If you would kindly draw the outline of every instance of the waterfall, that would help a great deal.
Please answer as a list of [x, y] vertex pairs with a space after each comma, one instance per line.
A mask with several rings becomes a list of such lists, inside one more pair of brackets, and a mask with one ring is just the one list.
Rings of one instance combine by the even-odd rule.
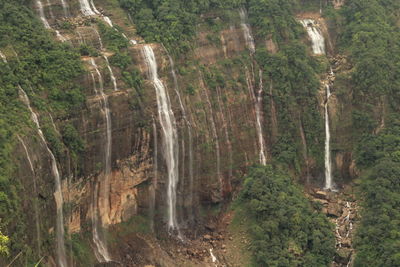
[[150, 200], [149, 208], [150, 226], [150, 227], [153, 233], [154, 231], [154, 222], [155, 214], [156, 196], [156, 192], [158, 185], [158, 139], [156, 122], [154, 116], [152, 124], [153, 128], [154, 148], [154, 153], [153, 158], [154, 160], [153, 165], [153, 169], [154, 177], [152, 182], [149, 188]]
[[258, 135], [259, 143], [261, 148], [260, 153], [260, 161], [262, 165], [266, 165], [266, 161], [265, 148], [264, 140], [262, 132], [262, 128], [263, 108], [262, 103], [263, 97], [262, 99], [263, 88], [262, 71], [260, 68], [259, 73], [259, 80], [260, 78], [259, 85], [259, 90], [257, 91], [256, 102], [256, 114], [257, 126], [259, 134]]
[[[262, 123], [263, 119], [262, 120], [263, 114], [262, 110], [263, 108], [263, 100], [262, 96], [263, 88], [262, 76], [262, 72], [263, 71], [259, 70], [260, 82], [259, 89], [257, 92], [257, 96], [253, 95], [255, 90], [252, 84], [248, 78], [248, 85], [251, 91], [250, 93], [252, 98], [255, 105], [256, 121], [256, 128], [260, 150], [259, 153], [259, 160], [262, 165], [266, 165], [266, 156]], [[240, 8], [239, 12], [241, 20], [241, 24], [243, 31], [246, 43], [251, 55], [255, 54], [255, 45], [253, 36], [249, 25], [247, 22], [247, 13], [244, 8]], [[254, 68], [254, 64], [253, 62], [252, 71]]]
[[37, 238], [38, 254], [40, 257], [41, 253], [41, 245], [40, 224], [40, 218], [37, 197], [38, 192], [37, 191], [37, 179], [33, 164], [29, 153], [27, 147], [25, 143], [21, 137], [17, 135], [17, 136], [23, 147], [29, 164], [29, 166], [33, 176], [33, 186], [35, 197], [33, 201], [35, 213], [35, 221]]
[[241, 25], [243, 30], [244, 36], [246, 43], [246, 45], [252, 54], [256, 53], [255, 52], [255, 48], [254, 39], [252, 34], [251, 29], [248, 23], [247, 22], [247, 13], [246, 9], [242, 8], [240, 8], [239, 11], [241, 21]]
[[324, 106], [325, 110], [325, 132], [326, 136], [325, 143], [325, 189], [332, 189], [332, 184], [331, 161], [330, 140], [330, 132], [329, 119], [328, 104], [331, 94], [329, 85], [326, 85], [326, 101]]
[[170, 63], [171, 71], [172, 77], [173, 75], [174, 87], [175, 91], [178, 97], [179, 102], [182, 113], [182, 115], [187, 127], [189, 140], [189, 179], [190, 177], [189, 184], [190, 192], [189, 196], [189, 200], [192, 208], [193, 208], [193, 202], [194, 184], [193, 163], [193, 145], [192, 126], [187, 116], [186, 110], [185, 110], [181, 96], [179, 91], [180, 91], [179, 85], [177, 77], [175, 70], [175, 66], [174, 62], [168, 51], [164, 48], [167, 53], [168, 58]]
[[57, 38], [62, 42], [66, 42], [68, 40], [63, 36], [62, 36], [58, 30], [55, 30]]
[[319, 55], [325, 54], [325, 40], [320, 30], [317, 26], [315, 22], [315, 20], [309, 19], [302, 19], [304, 20], [300, 20], [301, 24], [305, 27], [310, 38], [312, 42], [312, 47], [314, 54]]
[[23, 89], [19, 86], [21, 97], [24, 103], [28, 108], [31, 113], [31, 118], [37, 127], [38, 134], [46, 149], [51, 159], [51, 165], [52, 173], [55, 179], [55, 190], [54, 194], [56, 205], [57, 214], [56, 227], [56, 249], [58, 261], [59, 266], [63, 267], [67, 267], [64, 236], [64, 227], [63, 204], [63, 198], [61, 184], [61, 180], [56, 161], [55, 156], [47, 145], [45, 138], [41, 129], [37, 114], [31, 108], [29, 99], [27, 95]]
[[36, 0], [36, 4], [39, 11], [39, 15], [41, 20], [43, 24], [46, 29], [51, 29], [50, 25], [47, 20], [45, 15], [42, 3], [40, 0]]
[[69, 11], [69, 7], [66, 1], [67, 0], [61, 0], [61, 2], [63, 9], [64, 15], [65, 17], [69, 17], [70, 15]]
[[178, 155], [178, 145], [176, 123], [167, 91], [162, 82], [158, 76], [156, 59], [153, 50], [148, 44], [143, 47], [143, 55], [148, 68], [149, 76], [154, 85], [157, 97], [157, 103], [160, 123], [162, 128], [164, 143], [164, 158], [166, 162], [168, 174], [167, 198], [168, 210], [168, 227], [169, 231], [177, 230], [179, 235], [179, 227], [177, 222], [176, 207], [177, 192], [176, 191], [179, 180]]
[[104, 60], [105, 59], [107, 65], [108, 71], [109, 69], [111, 79], [113, 84], [114, 90], [115, 91], [119, 90], [118, 89], [117, 86], [117, 82], [112, 69], [109, 63], [108, 57], [105, 55], [103, 55]]
[[95, 12], [90, 5], [89, 0], [79, 0], [80, 5], [81, 9], [81, 13], [82, 12], [84, 16], [92, 16], [97, 14]]
[[[92, 223], [93, 237], [94, 244], [95, 244], [97, 249], [96, 253], [96, 257], [99, 262], [107, 262], [111, 260], [107, 247], [106, 243], [103, 239], [102, 235], [99, 233], [101, 228], [101, 222], [99, 222], [99, 218], [101, 218], [99, 212], [99, 204], [98, 195], [100, 195], [101, 206], [105, 209], [107, 217], [109, 213], [109, 198], [110, 186], [111, 164], [112, 132], [111, 119], [111, 115], [108, 103], [108, 97], [104, 93], [103, 79], [101, 73], [98, 68], [93, 58], [91, 58], [90, 62], [96, 73], [98, 77], [99, 81], [99, 90], [96, 89], [95, 82], [94, 85], [95, 94], [99, 94], [103, 101], [103, 110], [105, 118], [106, 124], [106, 139], [104, 161], [104, 176], [103, 181], [100, 182], [100, 190], [98, 190], [98, 183], [95, 183], [94, 190], [92, 207], [93, 207]], [[94, 74], [92, 77], [94, 78]]]
[[223, 123], [222, 127], [224, 130], [227, 148], [228, 148], [229, 160], [229, 170], [228, 181], [224, 181], [224, 185], [222, 189], [223, 196], [224, 198], [225, 193], [229, 193], [231, 190], [231, 181], [233, 174], [232, 168], [233, 162], [232, 148], [232, 144], [230, 140], [230, 137], [228, 128], [228, 124], [223, 111], [223, 106], [221, 96], [222, 94], [219, 87], [216, 88], [217, 94], [217, 99], [219, 108], [219, 112], [221, 115], [221, 120]]
[[6, 56], [0, 51], [0, 57], [4, 63], [8, 63]]
[[204, 79], [200, 73], [201, 79], [201, 86], [203, 89], [205, 96], [206, 101], [208, 105], [208, 107], [210, 111], [210, 115], [211, 127], [216, 149], [216, 160], [217, 174], [219, 181], [221, 190], [223, 187], [223, 179], [221, 174], [220, 165], [220, 147], [219, 140], [217, 132], [216, 125], [214, 118], [214, 113], [213, 111], [211, 102], [207, 92], [207, 90], [204, 84]]

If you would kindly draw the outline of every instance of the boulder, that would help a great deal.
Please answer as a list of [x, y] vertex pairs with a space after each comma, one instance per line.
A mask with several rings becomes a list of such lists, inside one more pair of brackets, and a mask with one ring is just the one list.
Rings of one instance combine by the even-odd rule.
[[318, 199], [328, 200], [327, 199], [327, 192], [325, 191], [316, 191], [314, 194], [314, 196]]
[[342, 208], [339, 204], [335, 203], [330, 203], [328, 204], [327, 213], [329, 216], [340, 217], [342, 213]]

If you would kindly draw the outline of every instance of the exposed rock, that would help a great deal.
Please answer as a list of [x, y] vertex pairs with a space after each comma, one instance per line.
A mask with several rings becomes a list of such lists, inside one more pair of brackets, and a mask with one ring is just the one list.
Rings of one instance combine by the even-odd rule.
[[335, 203], [329, 203], [328, 206], [327, 210], [327, 214], [331, 216], [340, 217], [340, 216], [342, 213], [342, 208], [339, 204]]
[[208, 241], [212, 240], [212, 236], [207, 234], [208, 235], [204, 235], [203, 238], [203, 240]]
[[315, 197], [319, 199], [327, 200], [327, 192], [325, 191], [316, 191], [314, 194]]

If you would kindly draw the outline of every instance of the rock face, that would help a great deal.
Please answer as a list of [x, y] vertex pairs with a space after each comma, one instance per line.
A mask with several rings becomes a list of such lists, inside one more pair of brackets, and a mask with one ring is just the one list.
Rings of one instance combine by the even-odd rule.
[[[69, 17], [65, 17], [60, 1], [50, 0], [42, 6], [53, 32], [57, 29], [64, 39], [76, 47], [86, 43], [98, 51], [99, 57], [81, 57], [87, 71], [78, 82], [85, 88], [86, 104], [73, 118], [53, 118], [57, 132], [66, 123], [72, 123], [85, 143], [85, 150], [79, 158], [79, 164], [75, 164], [70, 152], [66, 150], [62, 158], [57, 158], [62, 178], [62, 188], [65, 204], [65, 225], [70, 235], [91, 231], [93, 218], [97, 212], [104, 229], [129, 220], [136, 215], [150, 217], [156, 231], [164, 231], [167, 210], [166, 199], [167, 185], [166, 164], [163, 159], [164, 147], [162, 136], [162, 129], [158, 120], [157, 104], [154, 87], [148, 76], [148, 68], [142, 54], [143, 44], [131, 45], [127, 52], [134, 62], [134, 68], [138, 69], [143, 81], [141, 88], [131, 88], [123, 79], [120, 70], [107, 62], [112, 53], [105, 48], [94, 19], [104, 19], [104, 15], [84, 17], [76, 0], [68, 6]], [[220, 60], [241, 60], [241, 54], [247, 53], [242, 28], [237, 24], [219, 32], [219, 46], [209, 37], [213, 32], [202, 31], [197, 34], [194, 59], [201, 62], [190, 67], [178, 61], [174, 70], [167, 52], [161, 45], [151, 44], [157, 60], [160, 79], [166, 86], [176, 120], [179, 138], [179, 181], [177, 193], [177, 205], [178, 221], [183, 231], [205, 221], [206, 217], [200, 213], [202, 208], [217, 204], [229, 199], [235, 184], [233, 177], [241, 174], [247, 166], [258, 161], [258, 155], [255, 110], [251, 92], [243, 73], [246, 68], [256, 89], [258, 84], [255, 74], [250, 71], [250, 61], [228, 67], [222, 64]], [[53, 182], [46, 154], [33, 133], [25, 142], [31, 147], [32, 160], [36, 171], [37, 189], [25, 196], [27, 207], [30, 199], [40, 198], [36, 211], [39, 216], [37, 230], [29, 238], [39, 250], [44, 239], [54, 231], [55, 209], [53, 194]], [[21, 146], [16, 149], [19, 175], [23, 177], [25, 189], [33, 187], [32, 174], [26, 171], [28, 163]], [[122, 29], [129, 39], [141, 40], [131, 27], [128, 19], [114, 16], [111, 9], [107, 14]], [[111, 128], [110, 174], [105, 172], [107, 133], [107, 125]], [[215, 88], [208, 82], [216, 68], [224, 78], [227, 84]], [[268, 39], [265, 44], [272, 52], [278, 49], [272, 40]], [[60, 29], [58, 25], [64, 21], [72, 25], [71, 30]], [[110, 114], [108, 123], [105, 114], [105, 101], [106, 97]], [[178, 68], [186, 68], [192, 75], [180, 75]], [[177, 73], [178, 87], [175, 83], [172, 71]], [[47, 118], [48, 114], [40, 114], [41, 121]], [[96, 3], [98, 11], [102, 12], [101, 3]], [[39, 220], [42, 214], [48, 214], [45, 219]], [[117, 83], [113, 84], [114, 75]], [[104, 90], [104, 97], [99, 93]], [[206, 70], [200, 68], [204, 65]]]
[[332, 222], [335, 226], [336, 247], [337, 251], [335, 257], [334, 262], [332, 266], [339, 267], [351, 266], [352, 258], [354, 255], [354, 250], [352, 244], [358, 217], [358, 208], [357, 204], [354, 200], [354, 194], [345, 192], [340, 193], [315, 190], [312, 194], [312, 200], [322, 203], [323, 207], [322, 211], [330, 217]]
[[[85, 88], [86, 98], [85, 107], [73, 118], [55, 118], [55, 126], [58, 130], [66, 123], [72, 123], [85, 143], [85, 149], [75, 166], [68, 150], [58, 161], [63, 181], [62, 185], [65, 204], [65, 224], [69, 234], [90, 233], [93, 218], [97, 211], [103, 228], [111, 228], [116, 224], [127, 222], [137, 215], [148, 217], [152, 228], [156, 232], [164, 232], [167, 213], [167, 168], [163, 158], [164, 148], [154, 85], [148, 76], [148, 67], [143, 57], [143, 42], [130, 46], [127, 52], [143, 80], [141, 88], [133, 88], [124, 81], [120, 69], [108, 65], [108, 58], [113, 54], [105, 48], [96, 25], [96, 19], [104, 19], [104, 15], [86, 17], [82, 15], [78, 1], [71, 1], [66, 19], [60, 1], [48, 0], [44, 6], [44, 12], [53, 30], [58, 29], [64, 38], [75, 47], [85, 44], [92, 46], [100, 55], [96, 57], [81, 57], [87, 72], [78, 82]], [[176, 118], [179, 140], [179, 181], [177, 193], [177, 205], [178, 221], [182, 231], [190, 230], [206, 220], [204, 210], [230, 199], [232, 191], [239, 182], [233, 178], [243, 174], [247, 166], [258, 162], [258, 149], [252, 87], [257, 89], [260, 82], [248, 59], [243, 59], [242, 55], [247, 52], [242, 28], [238, 24], [222, 30], [216, 38], [209, 38], [214, 32], [205, 30], [197, 33], [192, 65], [187, 65], [184, 58], [176, 61], [174, 69], [164, 47], [157, 44], [151, 44], [157, 60], [159, 77], [167, 89], [173, 112]], [[24, 154], [22, 145], [16, 148], [18, 176], [22, 179], [24, 188], [36, 188], [27, 193], [24, 200], [24, 209], [29, 210], [30, 199], [38, 199], [38, 205], [30, 211], [38, 224], [35, 231], [29, 232], [33, 247], [40, 251], [44, 240], [49, 239], [54, 232], [55, 212], [53, 180], [49, 167], [49, 160], [34, 133], [24, 139], [29, 148], [35, 170], [34, 174], [28, 171], [28, 162]], [[346, 211], [342, 203], [335, 202], [330, 193], [318, 192], [317, 197], [329, 215], [340, 221]], [[107, 14], [129, 39], [141, 40], [127, 18], [120, 16], [121, 10], [107, 10]], [[103, 87], [110, 113], [111, 141], [111, 170], [109, 174], [105, 172], [107, 132], [107, 121], [105, 117], [104, 98], [97, 92]], [[278, 134], [277, 114], [273, 97], [273, 85], [269, 89], [271, 101], [271, 134], [264, 139], [275, 139]], [[259, 45], [264, 45], [270, 53], [277, 53], [279, 49], [270, 36]], [[337, 165], [352, 169], [346, 165], [348, 155], [341, 157], [336, 157]], [[73, 26], [71, 30], [59, 29], [60, 22], [67, 22]], [[225, 84], [214, 86], [209, 80], [224, 78]], [[305, 155], [307, 165], [314, 166], [316, 161]], [[214, 237], [204, 235], [204, 240], [212, 244]], [[351, 247], [351, 243], [343, 239], [340, 246]], [[129, 247], [118, 247], [125, 253], [133, 249]], [[104, 14], [101, 3], [96, 3], [98, 10]], [[93, 61], [99, 66], [97, 70], [89, 63]], [[204, 251], [201, 256], [209, 257], [209, 251]], [[118, 266], [117, 262], [109, 264], [100, 266]], [[226, 64], [237, 60], [241, 64]], [[97, 194], [96, 185], [102, 193]], [[173, 77], [177, 75], [177, 86]], [[155, 249], [149, 245], [148, 251]], [[113, 84], [113, 75], [117, 80]], [[304, 141], [305, 151], [308, 145]], [[47, 115], [41, 114], [43, 120]]]

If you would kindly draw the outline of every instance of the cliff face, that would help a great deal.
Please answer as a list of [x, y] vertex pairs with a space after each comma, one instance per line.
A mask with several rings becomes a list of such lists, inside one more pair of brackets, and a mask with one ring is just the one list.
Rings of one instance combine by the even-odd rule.
[[[161, 235], [166, 229], [168, 208], [167, 204], [168, 168], [164, 158], [166, 151], [163, 135], [163, 128], [160, 123], [155, 90], [143, 52], [144, 42], [136, 35], [134, 27], [121, 9], [105, 0], [95, 4], [99, 13], [84, 17], [79, 1], [69, 1], [66, 8], [60, 0], [42, 1], [43, 11], [35, 3], [38, 15], [42, 12], [55, 33], [53, 37], [77, 47], [83, 44], [95, 48], [96, 52], [89, 56], [81, 56], [86, 72], [79, 80], [86, 93], [85, 107], [74, 118], [55, 118], [55, 129], [60, 129], [67, 123], [72, 123], [85, 143], [85, 148], [76, 165], [67, 150], [58, 163], [61, 174], [65, 216], [64, 224], [69, 235], [89, 233], [96, 227], [93, 218], [98, 216], [102, 227], [112, 229], [117, 224], [128, 223], [138, 216], [147, 218], [152, 230]], [[256, 130], [257, 124], [254, 94], [262, 84], [257, 68], [249, 54], [243, 30], [240, 25], [238, 13], [237, 21], [217, 33], [205, 29], [198, 31], [194, 43], [194, 53], [186, 58], [177, 57], [176, 63], [161, 44], [150, 44], [155, 54], [159, 78], [167, 89], [172, 111], [176, 119], [178, 139], [178, 161], [177, 218], [181, 231], [189, 235], [195, 235], [193, 229], [204, 223], [226, 200], [230, 200], [247, 166], [259, 162], [259, 144]], [[31, 212], [36, 224], [35, 231], [31, 231], [27, 243], [39, 250], [52, 250], [43, 241], [51, 242], [54, 233], [56, 209], [53, 196], [54, 185], [47, 153], [32, 129], [32, 134], [22, 138], [26, 146], [35, 171], [31, 171], [22, 142], [15, 151], [18, 174], [27, 193], [24, 197], [24, 209], [29, 210], [28, 206], [34, 201], [34, 208]], [[126, 52], [143, 80], [139, 88], [133, 88], [127, 81], [122, 70], [108, 62], [115, 52], [107, 48], [96, 19], [117, 26], [114, 30], [125, 35], [130, 44]], [[278, 134], [278, 122], [273, 95], [274, 87], [268, 87], [270, 101], [269, 114], [265, 114], [264, 137], [266, 144], [273, 143]], [[306, 163], [300, 166], [300, 173], [306, 175], [318, 173], [315, 159], [308, 157], [303, 126], [300, 122], [299, 131], [304, 148]], [[351, 154], [344, 152], [335, 155], [336, 168], [342, 170], [344, 177], [351, 173], [352, 167]], [[276, 53], [279, 49], [270, 37], [261, 43], [269, 52]], [[45, 262], [53, 266], [56, 262], [49, 257]], [[115, 252], [119, 245], [113, 244], [109, 250]], [[71, 255], [67, 262], [78, 264]], [[47, 118], [48, 114], [41, 114], [40, 120]], [[63, 27], [63, 22], [73, 27]]]
[[[55, 33], [54, 37], [78, 47], [83, 44], [93, 47], [97, 50], [97, 56], [83, 56], [82, 60], [87, 71], [79, 80], [86, 93], [86, 105], [76, 116], [69, 119], [54, 117], [54, 127], [58, 131], [67, 123], [72, 123], [85, 143], [85, 149], [77, 163], [66, 149], [63, 158], [57, 158], [62, 180], [62, 192], [64, 199], [64, 224], [69, 234], [91, 232], [93, 218], [98, 213], [102, 226], [106, 227], [128, 221], [138, 215], [151, 218], [157, 232], [163, 232], [166, 227], [168, 171], [163, 155], [165, 151], [162, 128], [160, 124], [154, 85], [149, 78], [149, 67], [144, 60], [143, 43], [129, 45], [128, 54], [143, 80], [139, 94], [137, 88], [131, 88], [122, 77], [122, 71], [108, 62], [114, 53], [106, 48], [95, 19], [105, 20], [106, 14], [129, 39], [141, 40], [134, 34], [134, 28], [121, 10], [106, 3], [98, 3], [97, 9], [105, 15], [83, 16], [78, 1], [70, 1], [66, 10], [59, 1], [42, 1], [42, 10], [35, 4], [38, 15], [42, 12]], [[207, 37], [213, 32], [201, 31], [197, 34], [195, 49], [189, 63], [178, 59], [175, 65], [163, 46], [158, 44], [151, 44], [158, 64], [158, 73], [167, 90], [177, 125], [179, 145], [179, 181], [177, 193], [177, 218], [182, 231], [191, 233], [189, 228], [205, 222], [212, 207], [229, 199], [247, 165], [258, 162], [258, 146], [255, 128], [256, 123], [252, 88], [248, 86], [249, 82], [257, 86], [258, 78], [251, 66], [242, 30], [238, 23], [221, 31], [216, 42]], [[54, 180], [51, 173], [48, 155], [38, 139], [36, 131], [32, 129], [32, 134], [23, 138], [36, 173], [31, 173], [22, 143], [15, 150], [18, 173], [25, 189], [36, 188], [23, 196], [26, 208], [34, 199], [35, 209], [31, 211], [37, 225], [36, 231], [31, 231], [27, 242], [39, 250], [46, 250], [43, 241], [53, 238], [55, 225]], [[107, 171], [107, 141], [111, 142], [110, 162], [111, 172]], [[216, 86], [210, 83], [221, 77], [226, 81]], [[61, 27], [63, 22], [74, 26], [67, 29]], [[40, 114], [40, 121], [47, 119], [49, 114]], [[50, 258], [45, 261], [51, 265], [56, 261]], [[244, 64], [231, 64], [235, 59]], [[110, 114], [107, 118], [107, 105]]]

